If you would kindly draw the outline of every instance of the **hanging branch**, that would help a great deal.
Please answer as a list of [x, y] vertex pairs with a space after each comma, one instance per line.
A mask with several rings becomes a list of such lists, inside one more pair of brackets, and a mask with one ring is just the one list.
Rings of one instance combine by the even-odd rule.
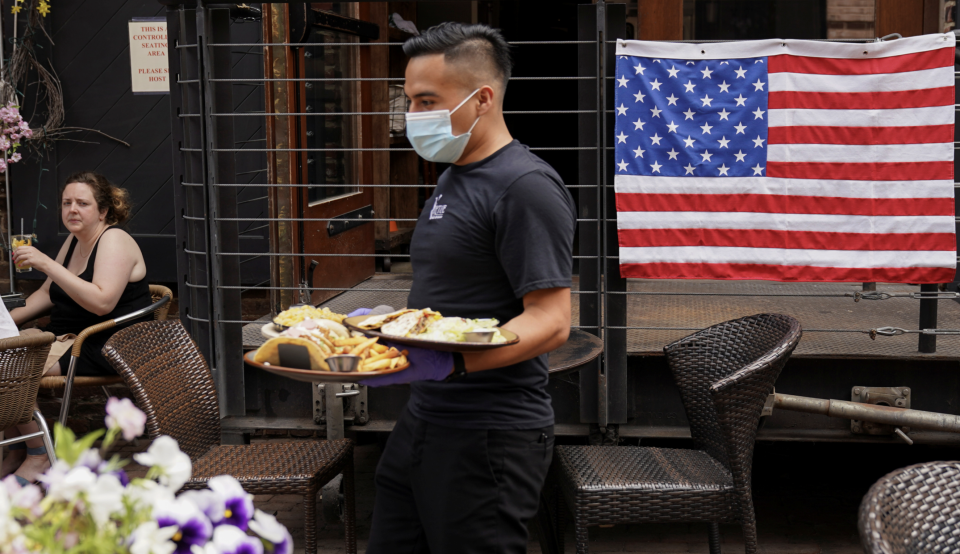
[[[36, 37], [42, 33], [52, 46], [54, 42], [45, 29], [41, 17], [47, 15], [32, 7], [25, 12], [27, 23], [22, 37], [13, 36], [13, 50], [9, 63], [5, 65], [0, 85], [0, 102], [5, 105], [11, 102], [19, 105], [29, 85], [37, 86], [34, 102], [34, 112], [29, 119], [34, 125], [32, 138], [26, 141], [37, 152], [48, 149], [55, 140], [77, 140], [67, 137], [75, 133], [92, 132], [129, 147], [127, 142], [95, 129], [63, 126], [65, 114], [62, 89], [60, 81], [53, 69], [49, 68], [40, 61], [36, 53]], [[46, 119], [41, 125], [37, 125], [35, 117], [42, 107], [41, 117], [45, 112]], [[40, 0], [42, 5], [49, 13], [49, 4]], [[27, 82], [32, 74], [36, 76], [36, 82]]]

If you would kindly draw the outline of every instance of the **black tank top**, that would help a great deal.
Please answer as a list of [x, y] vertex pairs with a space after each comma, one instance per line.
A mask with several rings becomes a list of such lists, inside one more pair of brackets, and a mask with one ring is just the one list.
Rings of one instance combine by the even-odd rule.
[[[78, 334], [84, 329], [93, 325], [119, 317], [150, 305], [151, 298], [146, 277], [136, 282], [128, 282], [115, 308], [108, 314], [99, 316], [83, 308], [56, 283], [52, 281], [49, 293], [53, 305], [50, 324], [45, 329], [57, 335], [69, 333]], [[78, 276], [85, 281], [92, 282], [99, 243], [99, 237], [89, 257], [85, 270]], [[63, 263], [64, 268], [68, 266], [77, 243], [76, 237], [72, 237], [71, 243]], [[116, 330], [141, 321], [137, 320], [117, 327]], [[114, 227], [109, 227], [104, 233], [108, 232]]]

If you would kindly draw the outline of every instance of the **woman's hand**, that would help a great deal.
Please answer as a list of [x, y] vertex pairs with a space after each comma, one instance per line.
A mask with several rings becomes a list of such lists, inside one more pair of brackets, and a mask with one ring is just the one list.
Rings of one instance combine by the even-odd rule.
[[13, 251], [13, 260], [15, 264], [23, 266], [31, 267], [36, 270], [47, 273], [51, 263], [55, 263], [51, 258], [33, 246], [20, 246]]

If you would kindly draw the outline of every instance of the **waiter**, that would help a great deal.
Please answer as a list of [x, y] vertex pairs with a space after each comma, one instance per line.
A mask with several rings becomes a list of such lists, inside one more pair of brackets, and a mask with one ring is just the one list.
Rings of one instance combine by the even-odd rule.
[[521, 338], [518, 344], [474, 353], [455, 354], [410, 348], [411, 368], [367, 382], [373, 386], [411, 382], [411, 397], [387, 442], [376, 472], [376, 496], [368, 553], [406, 553], [527, 552], [527, 523], [537, 512], [539, 495], [552, 457], [554, 416], [548, 392], [547, 353], [566, 343], [570, 328], [572, 251], [576, 212], [573, 200], [555, 170], [512, 137], [503, 119], [503, 100], [512, 68], [509, 47], [499, 31], [488, 26], [444, 23], [406, 41], [403, 48], [409, 58], [403, 91], [411, 101], [405, 132], [419, 155], [432, 162], [450, 163], [419, 218], [410, 248], [414, 280], [407, 307], [432, 308], [447, 316], [495, 318]]

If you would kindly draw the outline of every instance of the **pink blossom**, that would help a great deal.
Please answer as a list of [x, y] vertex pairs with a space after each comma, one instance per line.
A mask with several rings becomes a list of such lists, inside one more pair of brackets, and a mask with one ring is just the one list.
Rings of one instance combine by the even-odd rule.
[[20, 161], [22, 157], [20, 153], [16, 152], [14, 153], [13, 153], [9, 160], [9, 162], [14, 163]]
[[33, 134], [33, 132], [29, 127], [25, 129], [24, 130], [22, 134], [23, 137], [28, 139], [32, 138]]
[[106, 424], [109, 429], [117, 428], [121, 430], [124, 440], [131, 441], [143, 433], [146, 420], [146, 415], [140, 410], [127, 398], [118, 399], [115, 397], [111, 397], [106, 404]]
[[18, 141], [19, 140], [21, 135], [17, 133], [12, 133], [10, 136], [11, 140], [16, 141]]
[[0, 136], [0, 150], [5, 151], [9, 150], [11, 146], [11, 142], [8, 138], [4, 136]]

